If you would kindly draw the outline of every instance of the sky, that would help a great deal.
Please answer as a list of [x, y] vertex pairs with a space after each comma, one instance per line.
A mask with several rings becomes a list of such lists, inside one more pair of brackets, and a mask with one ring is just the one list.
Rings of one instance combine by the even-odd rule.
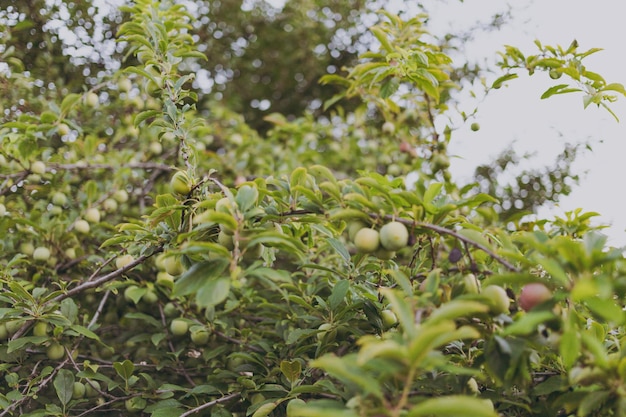
[[[594, 223], [610, 226], [602, 232], [608, 235], [610, 246], [626, 246], [626, 198], [623, 182], [626, 178], [626, 97], [622, 97], [610, 106], [622, 121], [618, 122], [606, 111], [593, 105], [583, 109], [582, 94], [575, 93], [555, 96], [545, 100], [540, 99], [541, 94], [549, 87], [564, 80], [554, 81], [544, 74], [530, 76], [520, 72], [520, 77], [479, 103], [476, 120], [482, 128], [477, 132], [471, 132], [469, 128], [460, 129], [448, 148], [456, 157], [452, 159], [451, 171], [455, 179], [470, 179], [475, 167], [492, 159], [512, 143], [520, 153], [533, 152], [536, 156], [526, 167], [538, 167], [552, 163], [565, 143], [589, 142], [593, 150], [580, 156], [574, 166], [576, 171], [582, 175], [580, 183], [569, 196], [564, 197], [557, 206], [540, 210], [539, 217], [564, 217], [564, 213], [578, 208], [600, 213]], [[513, 6], [512, 20], [499, 31], [480, 36], [466, 46], [466, 55], [480, 62], [492, 62], [497, 51], [501, 51], [506, 44], [517, 46], [526, 54], [538, 53], [533, 41], [538, 38], [543, 44], [567, 46], [575, 39], [580, 43], [579, 51], [598, 47], [604, 50], [585, 59], [587, 69], [599, 73], [609, 82], [626, 83], [626, 58], [624, 54], [626, 27], [623, 23], [623, 0], [601, 0], [593, 2], [577, 0], [510, 1]], [[438, 1], [429, 6], [432, 30], [446, 30], [470, 26], [478, 20], [486, 20], [495, 11], [502, 10], [505, 2], [492, 0]], [[467, 108], [471, 109], [477, 103], [470, 103]]]

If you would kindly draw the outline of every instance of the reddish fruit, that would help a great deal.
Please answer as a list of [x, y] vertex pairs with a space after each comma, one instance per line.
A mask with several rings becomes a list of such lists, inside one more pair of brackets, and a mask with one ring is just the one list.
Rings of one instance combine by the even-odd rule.
[[520, 293], [519, 300], [519, 304], [521, 308], [525, 311], [529, 311], [536, 306], [552, 298], [552, 292], [544, 285], [540, 283], [529, 283], [523, 287]]

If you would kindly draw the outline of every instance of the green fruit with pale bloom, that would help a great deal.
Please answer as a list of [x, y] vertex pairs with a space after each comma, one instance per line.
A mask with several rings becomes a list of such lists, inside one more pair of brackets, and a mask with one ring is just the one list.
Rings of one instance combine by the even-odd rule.
[[170, 329], [171, 333], [175, 336], [182, 336], [186, 334], [188, 332], [189, 326], [186, 320], [178, 318], [177, 319], [173, 319], [170, 325]]
[[396, 251], [408, 246], [409, 233], [405, 225], [396, 221], [392, 221], [381, 227], [380, 234], [380, 242], [383, 248], [389, 251]]
[[186, 172], [182, 171], [177, 171], [172, 177], [170, 183], [170, 188], [174, 194], [185, 195], [189, 194], [191, 190], [192, 185], [191, 180]]
[[46, 350], [46, 354], [49, 360], [58, 360], [62, 359], [65, 355], [65, 350], [63, 346], [57, 342], [52, 342], [47, 348]]
[[79, 219], [75, 221], [74, 226], [74, 230], [79, 233], [84, 234], [88, 234], [90, 231], [90, 226], [88, 222], [83, 219]]
[[510, 300], [507, 293], [505, 289], [499, 286], [494, 285], [490, 285], [482, 289], [481, 294], [489, 298], [490, 304], [490, 310], [492, 313], [497, 315], [507, 313], [509, 312]]
[[361, 228], [356, 234], [354, 239], [354, 243], [358, 252], [363, 253], [373, 253], [378, 249], [380, 245], [380, 241], [379, 232], [373, 229], [369, 228]]

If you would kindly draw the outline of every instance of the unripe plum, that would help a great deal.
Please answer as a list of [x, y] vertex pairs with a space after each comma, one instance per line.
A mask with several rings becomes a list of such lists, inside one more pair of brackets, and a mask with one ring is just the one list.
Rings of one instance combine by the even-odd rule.
[[397, 251], [407, 246], [409, 238], [409, 234], [405, 225], [397, 221], [393, 221], [386, 224], [380, 229], [380, 244], [386, 249], [390, 251]]
[[177, 171], [171, 179], [170, 184], [171, 189], [173, 193], [183, 195], [187, 195], [191, 190], [191, 180], [185, 171]]
[[489, 298], [490, 302], [490, 311], [495, 315], [506, 313], [509, 311], [510, 304], [510, 300], [504, 288], [494, 285], [489, 285], [482, 290], [483, 295]]
[[379, 232], [373, 229], [369, 228], [361, 228], [356, 234], [354, 239], [354, 243], [358, 251], [362, 253], [372, 253], [376, 251], [380, 245], [380, 239]]

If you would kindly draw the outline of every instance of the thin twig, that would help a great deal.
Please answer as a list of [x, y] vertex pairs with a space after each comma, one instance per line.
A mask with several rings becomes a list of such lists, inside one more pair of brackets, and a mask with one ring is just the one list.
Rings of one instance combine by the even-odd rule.
[[236, 398], [242, 395], [239, 393], [233, 393], [220, 398], [201, 405], [190, 410], [180, 415], [179, 417], [187, 417], [205, 409], [213, 406]]

